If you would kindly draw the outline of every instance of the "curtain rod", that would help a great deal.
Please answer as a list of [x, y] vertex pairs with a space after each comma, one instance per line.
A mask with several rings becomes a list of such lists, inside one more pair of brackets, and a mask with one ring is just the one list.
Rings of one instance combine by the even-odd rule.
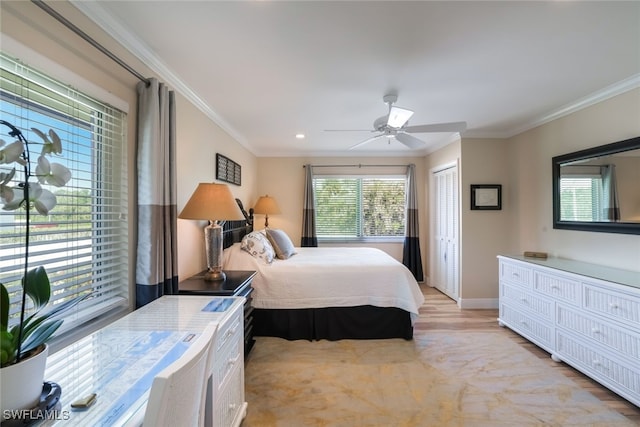
[[111, 59], [140, 80], [148, 84], [149, 80], [131, 67], [84, 32], [41, 0], [31, 0], [33, 4], [39, 7], [47, 13], [79, 36]]
[[[371, 164], [357, 164], [353, 165], [309, 165], [314, 168], [331, 167], [356, 167], [360, 168], [365, 167], [407, 167], [411, 165], [407, 164], [399, 164], [395, 165], [387, 164], [377, 164], [379, 165]], [[306, 168], [307, 165], [303, 165], [303, 168]]]

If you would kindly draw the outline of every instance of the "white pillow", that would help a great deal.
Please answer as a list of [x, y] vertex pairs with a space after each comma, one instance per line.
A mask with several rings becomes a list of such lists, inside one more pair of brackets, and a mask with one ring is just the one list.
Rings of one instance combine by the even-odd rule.
[[278, 229], [266, 229], [266, 235], [268, 239], [275, 251], [277, 258], [282, 259], [287, 259], [296, 253], [295, 248], [291, 240], [287, 234], [283, 231]]
[[271, 264], [275, 257], [275, 251], [265, 235], [258, 231], [256, 231], [246, 235], [241, 242], [241, 248], [256, 258], [260, 259], [267, 264]]

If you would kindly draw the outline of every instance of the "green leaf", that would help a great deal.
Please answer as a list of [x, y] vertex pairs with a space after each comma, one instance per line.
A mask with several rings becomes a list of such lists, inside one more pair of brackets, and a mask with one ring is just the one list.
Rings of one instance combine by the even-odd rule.
[[23, 277], [23, 285], [24, 291], [32, 300], [35, 306], [36, 313], [48, 304], [51, 294], [49, 278], [44, 267], [40, 266], [28, 271], [25, 277]]
[[7, 331], [8, 327], [8, 323], [9, 311], [10, 302], [8, 292], [4, 285], [0, 283], [0, 331]]
[[23, 355], [34, 349], [40, 345], [45, 343], [62, 324], [64, 320], [60, 319], [55, 320], [51, 320], [45, 323], [44, 323], [25, 340], [21, 349], [21, 354]]

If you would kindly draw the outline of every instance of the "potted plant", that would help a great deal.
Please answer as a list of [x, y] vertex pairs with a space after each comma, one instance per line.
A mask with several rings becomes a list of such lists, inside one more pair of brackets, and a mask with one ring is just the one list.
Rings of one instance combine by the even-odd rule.
[[[50, 281], [44, 267], [29, 268], [29, 240], [31, 209], [45, 216], [57, 203], [55, 195], [40, 185], [45, 183], [58, 187], [66, 185], [71, 177], [70, 171], [62, 164], [49, 162], [46, 156], [62, 154], [62, 144], [56, 132], [51, 129], [47, 135], [36, 129], [32, 129], [43, 141], [35, 172], [32, 172], [29, 143], [18, 128], [1, 119], [0, 123], [10, 128], [9, 135], [17, 139], [9, 145], [0, 139], [0, 194], [0, 202], [4, 210], [25, 209], [24, 256], [24, 272], [21, 283], [19, 320], [10, 326], [10, 291], [0, 282], [0, 367], [2, 410], [4, 419], [6, 410], [30, 409], [37, 405], [42, 391], [48, 349], [46, 344], [63, 322], [60, 315], [80, 302], [86, 296], [74, 298], [47, 308], [51, 295]], [[16, 165], [21, 166], [22, 171], [16, 172]], [[27, 306], [27, 296], [32, 303]]]

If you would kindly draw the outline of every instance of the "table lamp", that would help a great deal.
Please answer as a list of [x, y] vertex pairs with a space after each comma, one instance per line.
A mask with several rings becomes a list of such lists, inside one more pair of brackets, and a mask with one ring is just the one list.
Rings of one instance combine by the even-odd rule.
[[205, 246], [208, 270], [204, 276], [204, 280], [211, 281], [220, 281], [226, 278], [222, 268], [223, 243], [222, 224], [227, 220], [240, 220], [245, 218], [227, 185], [214, 183], [200, 183], [178, 217], [184, 219], [209, 220], [209, 224], [205, 229]]
[[265, 195], [260, 197], [257, 202], [254, 208], [254, 213], [261, 214], [265, 214], [265, 228], [269, 227], [268, 226], [268, 214], [280, 214], [281, 212], [274, 198], [270, 197], [269, 195]]

